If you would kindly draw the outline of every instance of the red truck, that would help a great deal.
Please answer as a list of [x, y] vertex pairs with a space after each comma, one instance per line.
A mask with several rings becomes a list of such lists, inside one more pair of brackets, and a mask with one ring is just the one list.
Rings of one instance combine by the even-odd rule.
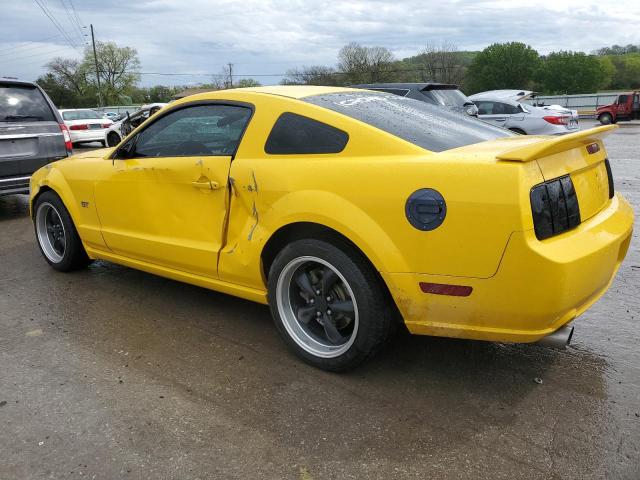
[[597, 107], [596, 112], [596, 117], [603, 125], [614, 123], [618, 121], [627, 121], [629, 120], [640, 119], [640, 91], [634, 91], [636, 92], [621, 93], [613, 104]]

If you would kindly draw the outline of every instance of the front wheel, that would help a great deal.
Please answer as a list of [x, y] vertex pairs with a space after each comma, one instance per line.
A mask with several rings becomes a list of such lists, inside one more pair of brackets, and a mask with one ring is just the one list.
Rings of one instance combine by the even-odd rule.
[[376, 273], [358, 251], [346, 244], [339, 246], [320, 240], [305, 239], [293, 242], [285, 247], [274, 260], [269, 273], [268, 285], [270, 306], [277, 329], [289, 347], [305, 361], [324, 370], [341, 371], [350, 369], [369, 358], [382, 347], [394, 329], [396, 320], [390, 297]]
[[90, 262], [71, 218], [61, 199], [52, 190], [39, 195], [34, 205], [34, 225], [39, 247], [46, 261], [55, 269], [61, 271], [71, 271], [84, 267]]

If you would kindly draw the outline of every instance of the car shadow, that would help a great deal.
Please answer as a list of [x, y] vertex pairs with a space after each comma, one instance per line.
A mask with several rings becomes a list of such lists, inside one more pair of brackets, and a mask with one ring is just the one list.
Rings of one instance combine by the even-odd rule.
[[0, 221], [12, 220], [29, 216], [29, 195], [8, 195], [6, 196], [0, 196]]

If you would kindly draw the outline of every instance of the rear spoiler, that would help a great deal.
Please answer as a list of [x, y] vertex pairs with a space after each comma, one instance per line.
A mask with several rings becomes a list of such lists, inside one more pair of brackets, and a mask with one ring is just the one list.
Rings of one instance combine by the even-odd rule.
[[511, 161], [528, 162], [548, 156], [591, 144], [606, 137], [610, 132], [619, 127], [616, 125], [606, 125], [561, 136], [549, 137], [539, 137], [532, 143], [500, 153], [496, 158], [500, 160]]

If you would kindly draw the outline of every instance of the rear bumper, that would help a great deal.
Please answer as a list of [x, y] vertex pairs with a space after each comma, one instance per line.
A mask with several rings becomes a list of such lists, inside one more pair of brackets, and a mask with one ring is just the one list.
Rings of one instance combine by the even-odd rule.
[[14, 177], [0, 178], [0, 196], [6, 195], [17, 194], [29, 193], [29, 188], [30, 176], [19, 175]]
[[105, 141], [107, 129], [101, 129], [89, 130], [71, 130], [69, 131], [72, 143], [84, 142], [99, 141]]
[[[491, 278], [485, 279], [404, 273], [384, 275], [409, 330], [415, 334], [420, 334], [497, 341], [534, 342], [555, 331], [585, 311], [603, 295], [611, 283], [628, 249], [632, 234], [633, 210], [622, 196], [616, 195], [605, 209], [576, 228], [564, 234], [542, 241], [537, 240], [533, 231], [514, 232], [511, 236], [497, 272]], [[420, 291], [419, 282], [443, 283], [471, 286], [474, 291], [466, 297], [425, 294]]]

